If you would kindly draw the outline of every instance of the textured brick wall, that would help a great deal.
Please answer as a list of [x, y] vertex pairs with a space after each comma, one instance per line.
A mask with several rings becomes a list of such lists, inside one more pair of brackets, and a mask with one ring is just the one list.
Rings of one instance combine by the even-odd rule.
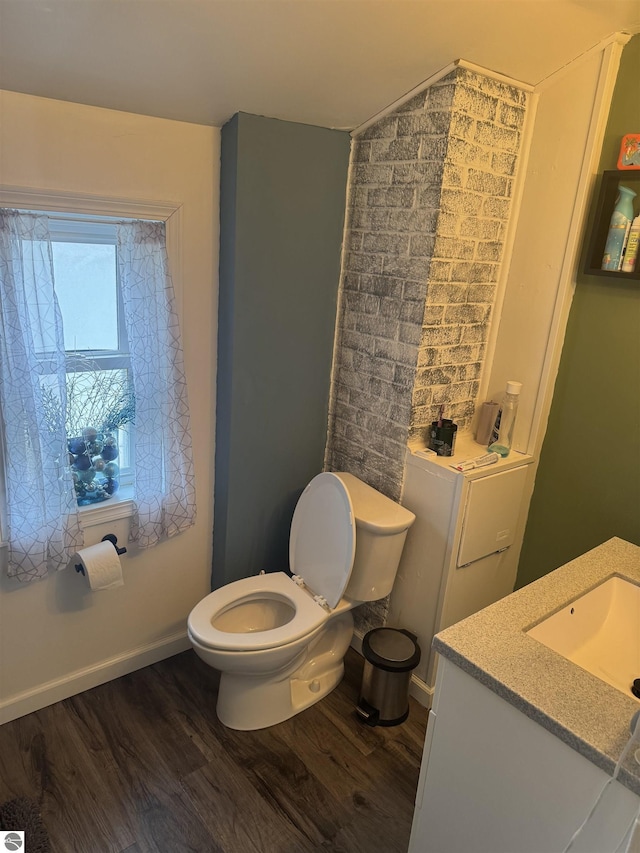
[[[348, 470], [396, 501], [401, 495], [407, 440], [423, 434], [442, 404], [461, 430], [470, 425], [476, 400], [503, 249], [527, 99], [526, 92], [460, 67], [366, 130], [353, 143], [343, 269], [325, 463], [328, 470]], [[358, 634], [384, 623], [389, 605], [386, 599], [355, 611]]]
[[436, 415], [440, 404], [445, 404], [447, 416], [452, 417], [461, 429], [469, 426], [473, 416], [509, 216], [515, 171], [525, 113], [526, 94], [520, 90], [459, 67], [455, 73], [455, 83], [444, 86], [453, 89], [451, 117], [438, 204], [439, 209], [429, 267], [424, 315], [412, 397], [409, 438], [422, 435]]
[[461, 430], [470, 424], [476, 398], [510, 207], [513, 182], [526, 105], [525, 92], [460, 67], [354, 139], [347, 219], [326, 463], [330, 470], [349, 470], [394, 499], [400, 498], [405, 450], [408, 439], [424, 432], [442, 402]]

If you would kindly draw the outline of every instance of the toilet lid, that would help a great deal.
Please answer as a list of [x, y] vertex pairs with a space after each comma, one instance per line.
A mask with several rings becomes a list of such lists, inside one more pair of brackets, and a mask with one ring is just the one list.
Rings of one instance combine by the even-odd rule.
[[291, 526], [289, 550], [290, 567], [293, 573], [302, 577], [307, 587], [313, 594], [323, 596], [332, 609], [338, 604], [347, 585], [353, 565], [355, 552], [355, 520], [350, 496], [342, 480], [333, 473], [320, 473], [310, 482], [302, 494], [296, 506]]

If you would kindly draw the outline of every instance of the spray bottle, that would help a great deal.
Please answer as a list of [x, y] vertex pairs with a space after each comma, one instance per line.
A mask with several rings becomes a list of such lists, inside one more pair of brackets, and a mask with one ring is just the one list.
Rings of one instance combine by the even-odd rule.
[[505, 394], [498, 412], [491, 436], [488, 451], [497, 453], [502, 457], [508, 456], [512, 445], [514, 428], [520, 394], [522, 387], [522, 383], [517, 381], [508, 381]]
[[622, 257], [631, 223], [634, 218], [633, 199], [637, 194], [630, 188], [619, 184], [617, 201], [611, 219], [604, 251], [601, 269], [615, 271], [619, 270], [622, 263]]

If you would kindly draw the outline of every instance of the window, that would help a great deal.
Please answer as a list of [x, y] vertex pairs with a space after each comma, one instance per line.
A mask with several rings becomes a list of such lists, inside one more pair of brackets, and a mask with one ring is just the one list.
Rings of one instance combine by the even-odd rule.
[[94, 504], [111, 495], [122, 486], [133, 483], [133, 461], [135, 399], [133, 393], [129, 354], [118, 270], [116, 225], [112, 222], [50, 217], [49, 223], [56, 294], [62, 317], [67, 377], [67, 416], [66, 429], [70, 453], [77, 458], [72, 464], [75, 487], [80, 506]]
[[[180, 330], [167, 258], [165, 220], [117, 219], [119, 202], [91, 203], [96, 215], [47, 214], [0, 207], [0, 426], [5, 475], [0, 477], [0, 512], [4, 509], [9, 576], [27, 583], [45, 577], [49, 571], [65, 568], [84, 540], [77, 502], [111, 498], [120, 467], [131, 470], [135, 484], [129, 538], [141, 548], [149, 548], [195, 524], [195, 478]], [[133, 406], [140, 425], [133, 441]], [[95, 481], [108, 494], [100, 497]]]

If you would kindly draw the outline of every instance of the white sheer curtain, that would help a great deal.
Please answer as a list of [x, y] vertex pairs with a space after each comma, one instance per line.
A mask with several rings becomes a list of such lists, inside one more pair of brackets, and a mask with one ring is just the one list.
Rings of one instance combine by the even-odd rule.
[[[9, 544], [8, 574], [26, 583], [44, 577], [48, 571], [65, 568], [75, 552], [83, 543], [75, 494], [69, 467], [64, 425], [66, 406], [65, 361], [61, 316], [54, 289], [52, 256], [47, 217], [0, 209], [0, 411], [3, 421], [8, 534]], [[47, 417], [43, 403], [43, 385], [47, 388], [49, 401], [55, 402]]]
[[[84, 542], [68, 458], [65, 430], [66, 400], [65, 359], [62, 319], [55, 293], [51, 244], [47, 216], [0, 209], [0, 413], [4, 443], [9, 574], [22, 581], [38, 580], [50, 570], [64, 569]], [[135, 435], [135, 495], [131, 539], [144, 549], [185, 530], [196, 521], [194, 474], [185, 374], [172, 283], [168, 272], [164, 223], [135, 221], [118, 223], [118, 261], [136, 402]]]
[[167, 262], [164, 223], [135, 221], [119, 223], [117, 231], [119, 269], [136, 405], [135, 430], [135, 509], [131, 535], [141, 548], [153, 546], [163, 537], [171, 537], [194, 524], [196, 511], [193, 461], [186, 385], [178, 320], [175, 308], [174, 293]]

